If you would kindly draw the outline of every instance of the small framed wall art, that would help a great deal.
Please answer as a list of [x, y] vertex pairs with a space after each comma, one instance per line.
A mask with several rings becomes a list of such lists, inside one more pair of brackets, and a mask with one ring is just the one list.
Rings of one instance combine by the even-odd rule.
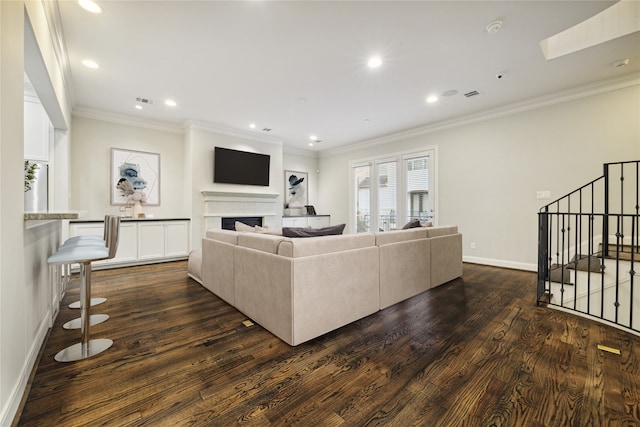
[[133, 205], [137, 200], [146, 205], [160, 205], [160, 154], [131, 150], [111, 148], [111, 177], [110, 181], [111, 189], [111, 205]]
[[291, 171], [285, 170], [284, 176], [285, 180], [285, 208], [304, 208], [308, 203], [308, 174], [305, 172]]

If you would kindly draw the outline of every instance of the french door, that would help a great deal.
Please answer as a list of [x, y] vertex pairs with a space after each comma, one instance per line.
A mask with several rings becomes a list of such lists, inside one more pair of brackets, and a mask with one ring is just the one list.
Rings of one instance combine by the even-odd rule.
[[394, 156], [351, 163], [352, 190], [351, 195], [351, 229], [357, 232], [397, 230], [412, 219], [419, 219], [421, 223], [434, 222], [436, 209], [435, 185], [435, 149], [417, 153], [399, 154]]

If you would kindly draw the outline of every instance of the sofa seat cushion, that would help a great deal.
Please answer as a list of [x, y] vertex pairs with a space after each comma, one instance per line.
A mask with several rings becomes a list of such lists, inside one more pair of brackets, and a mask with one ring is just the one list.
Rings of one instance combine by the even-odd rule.
[[294, 258], [304, 257], [358, 249], [375, 246], [375, 236], [371, 233], [353, 234], [333, 236], [312, 237], [304, 239], [283, 239], [279, 244], [277, 255]]

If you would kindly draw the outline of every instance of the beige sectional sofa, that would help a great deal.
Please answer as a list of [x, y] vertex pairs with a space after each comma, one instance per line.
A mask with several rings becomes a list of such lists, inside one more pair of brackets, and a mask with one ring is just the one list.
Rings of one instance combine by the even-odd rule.
[[303, 238], [290, 238], [266, 234], [211, 229], [202, 240], [202, 253], [190, 257], [189, 273], [205, 287], [290, 345], [295, 346], [458, 277], [462, 275], [462, 237], [455, 226], [425, 227], [397, 231]]

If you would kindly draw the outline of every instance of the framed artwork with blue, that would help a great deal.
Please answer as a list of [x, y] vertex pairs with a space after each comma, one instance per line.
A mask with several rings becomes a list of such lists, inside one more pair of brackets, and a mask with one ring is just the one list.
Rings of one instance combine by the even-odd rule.
[[160, 154], [115, 148], [111, 148], [111, 178], [110, 183], [111, 205], [132, 205], [139, 200], [142, 204], [160, 206]]

